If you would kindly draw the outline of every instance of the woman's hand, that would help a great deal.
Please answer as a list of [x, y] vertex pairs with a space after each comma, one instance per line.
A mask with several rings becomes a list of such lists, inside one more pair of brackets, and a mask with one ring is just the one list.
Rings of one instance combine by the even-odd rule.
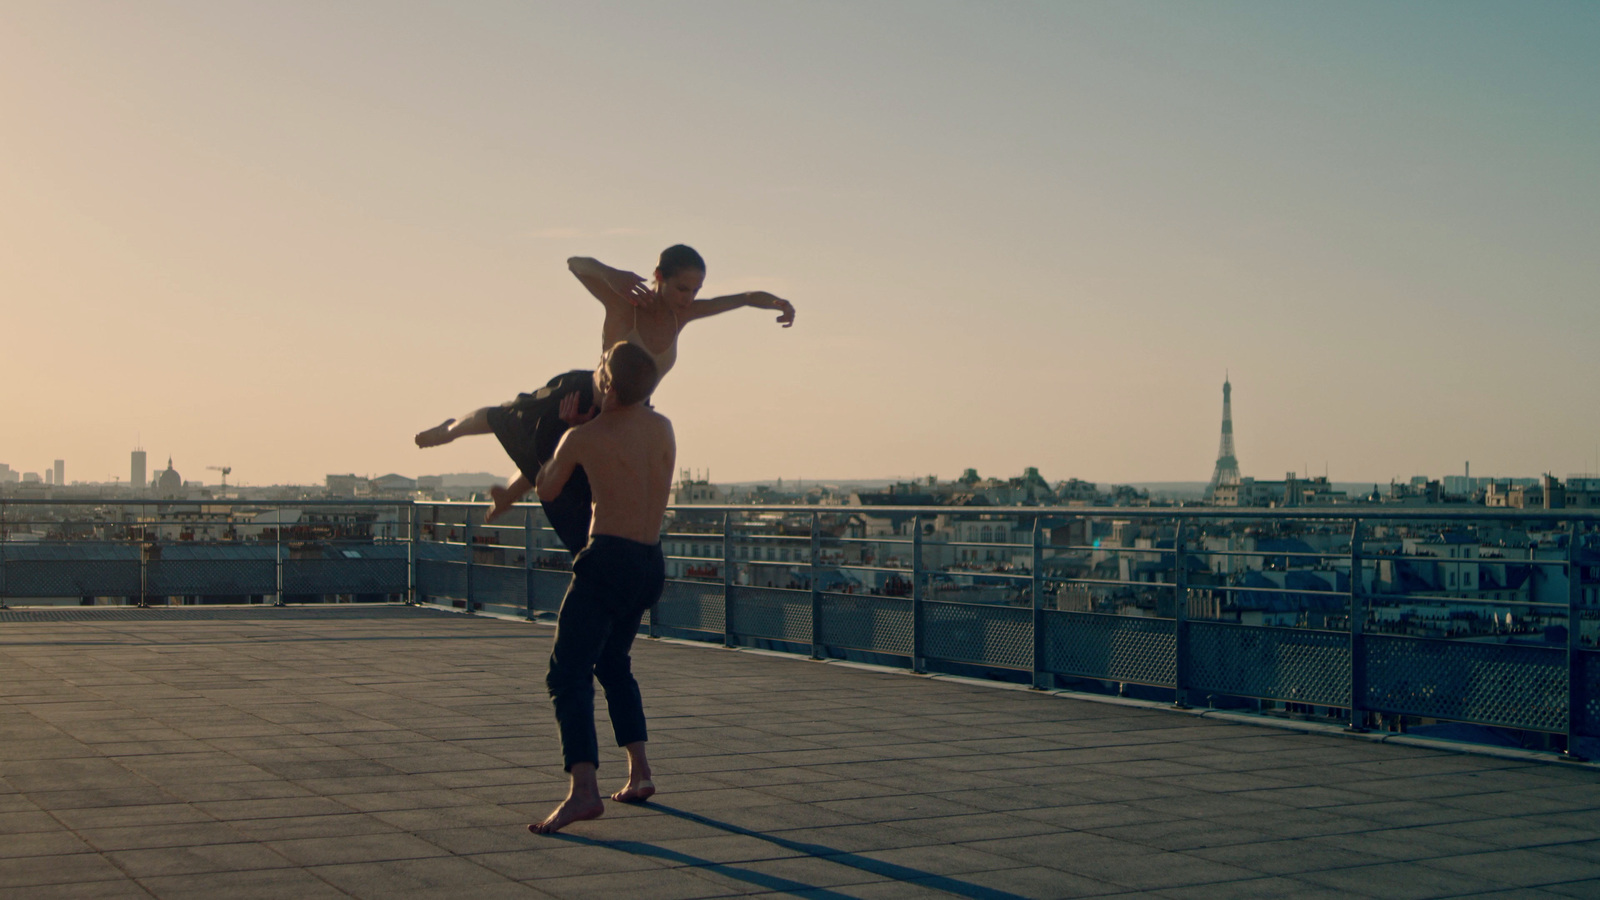
[[579, 412], [579, 393], [573, 392], [566, 395], [561, 401], [558, 410], [559, 417], [570, 426], [576, 426], [589, 421], [595, 417], [595, 412], [591, 410]]
[[792, 304], [788, 301], [764, 291], [755, 291], [749, 293], [749, 305], [759, 308], [769, 309], [779, 311], [780, 315], [776, 321], [786, 328], [793, 325], [796, 313]]

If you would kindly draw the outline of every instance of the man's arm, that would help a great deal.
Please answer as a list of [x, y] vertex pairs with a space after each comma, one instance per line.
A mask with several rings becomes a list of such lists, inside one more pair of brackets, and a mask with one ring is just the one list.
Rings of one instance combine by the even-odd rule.
[[541, 501], [552, 501], [560, 495], [576, 467], [581, 464], [583, 438], [580, 433], [581, 427], [568, 429], [562, 437], [551, 459], [541, 466], [535, 482], [535, 490]]
[[694, 301], [682, 317], [685, 322], [716, 315], [745, 306], [775, 310], [781, 313], [777, 320], [785, 327], [791, 327], [795, 318], [795, 309], [788, 301], [764, 291], [752, 291], [744, 293]]

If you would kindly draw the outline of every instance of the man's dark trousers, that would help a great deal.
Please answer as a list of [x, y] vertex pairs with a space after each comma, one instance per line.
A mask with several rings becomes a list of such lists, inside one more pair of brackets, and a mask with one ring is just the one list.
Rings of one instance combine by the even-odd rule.
[[630, 650], [645, 611], [657, 603], [664, 587], [664, 561], [659, 543], [648, 545], [615, 536], [595, 535], [574, 561], [572, 581], [560, 607], [556, 636], [546, 681], [555, 708], [566, 770], [581, 761], [598, 765], [598, 748], [594, 718], [594, 679], [598, 679], [605, 690], [609, 713], [618, 747], [648, 739], [640, 692], [631, 670]]

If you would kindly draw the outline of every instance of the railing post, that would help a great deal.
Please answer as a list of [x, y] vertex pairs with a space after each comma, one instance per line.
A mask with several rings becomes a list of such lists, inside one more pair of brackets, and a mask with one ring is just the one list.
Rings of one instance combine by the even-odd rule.
[[534, 576], [536, 540], [534, 508], [530, 505], [524, 508], [524, 541], [525, 617], [531, 620], [536, 617], [536, 580]]
[[1047, 633], [1044, 603], [1044, 588], [1042, 568], [1042, 517], [1035, 516], [1031, 534], [1031, 597], [1033, 640], [1032, 665], [1032, 685], [1036, 690], [1052, 686], [1048, 682], [1052, 680], [1045, 667], [1048, 658]]
[[820, 514], [813, 511], [811, 518], [810, 543], [810, 609], [810, 636], [811, 646], [810, 655], [813, 660], [822, 659], [822, 610], [820, 580], [821, 570], [821, 547]]
[[465, 506], [464, 512], [465, 570], [465, 612], [469, 615], [473, 614], [474, 608], [474, 539], [473, 506]]
[[1351, 529], [1350, 572], [1350, 653], [1351, 669], [1349, 678], [1351, 701], [1349, 731], [1365, 733], [1368, 729], [1366, 704], [1366, 679], [1364, 628], [1367, 612], [1362, 549], [1363, 537], [1361, 519], [1353, 519]]
[[1181, 709], [1189, 708], [1187, 684], [1189, 680], [1189, 633], [1188, 610], [1187, 538], [1185, 522], [1181, 518], [1176, 525], [1174, 540], [1174, 644], [1175, 652], [1174, 685], [1174, 705]]
[[724, 646], [732, 648], [736, 645], [733, 616], [734, 611], [733, 594], [734, 587], [732, 562], [733, 546], [731, 529], [732, 513], [725, 510], [722, 525], [723, 586]]
[[922, 515], [913, 516], [913, 561], [912, 604], [912, 671], [922, 673], [926, 671], [924, 644], [924, 580]]
[[414, 501], [410, 507], [410, 521], [407, 557], [407, 589], [408, 603], [414, 605], [419, 603], [417, 571], [417, 555], [420, 541], [421, 519], [421, 508]]
[[8, 531], [6, 523], [7, 505], [0, 500], [0, 609], [9, 609], [5, 601], [8, 595], [7, 591], [5, 561], [5, 546], [7, 541]]
[[[278, 512], [275, 534], [275, 575], [277, 592], [274, 606], [281, 607], [285, 605], [284, 552], [283, 534], [286, 520], [281, 506]], [[147, 605], [147, 553], [141, 551], [141, 607]]]
[[1565, 755], [1569, 759], [1582, 760], [1579, 725], [1586, 702], [1583, 692], [1584, 683], [1581, 652], [1582, 608], [1583, 603], [1581, 555], [1580, 550], [1582, 531], [1582, 523], [1575, 520], [1569, 523], [1567, 572], [1568, 576], [1568, 630], [1567, 651], [1568, 693], [1568, 718]]

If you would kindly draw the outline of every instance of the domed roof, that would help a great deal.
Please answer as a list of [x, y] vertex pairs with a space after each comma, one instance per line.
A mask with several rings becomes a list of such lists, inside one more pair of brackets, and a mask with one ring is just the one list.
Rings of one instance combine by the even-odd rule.
[[157, 491], [164, 494], [181, 492], [183, 485], [181, 477], [174, 469], [170, 456], [166, 469], [158, 474], [155, 487]]

